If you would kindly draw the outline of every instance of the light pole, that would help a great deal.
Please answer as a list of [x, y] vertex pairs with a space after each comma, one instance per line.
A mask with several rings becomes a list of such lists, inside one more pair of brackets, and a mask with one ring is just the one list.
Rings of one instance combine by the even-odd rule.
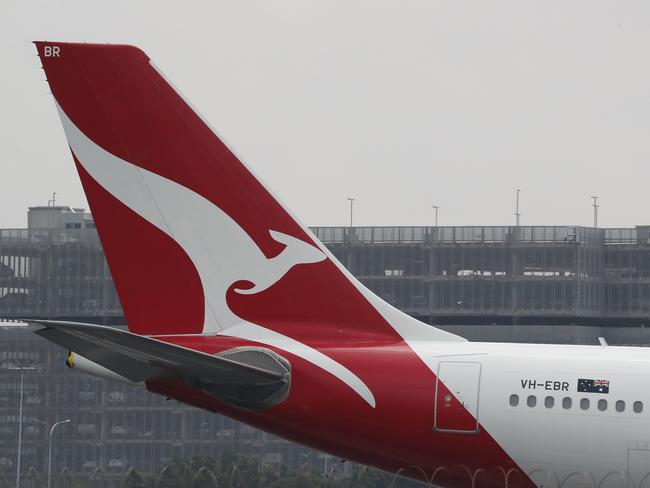
[[434, 208], [435, 218], [435, 227], [438, 227], [438, 211], [440, 207], [435, 205], [432, 205], [433, 210]]
[[590, 198], [594, 200], [592, 205], [594, 209], [594, 214], [593, 218], [594, 222], [593, 226], [596, 228], [598, 227], [598, 210], [599, 206], [597, 202], [599, 198], [598, 196], [590, 196]]
[[20, 478], [21, 460], [22, 438], [23, 409], [24, 378], [24, 371], [33, 371], [37, 369], [32, 366], [22, 366], [18, 367], [10, 365], [8, 369], [12, 371], [20, 371], [21, 376], [20, 383], [19, 415], [19, 427], [18, 438], [16, 470], [16, 488], [20, 488]]
[[49, 207], [51, 202], [51, 206], [54, 207], [56, 203], [56, 195], [58, 194], [57, 192], [53, 192], [51, 200], [48, 200], [48, 205]]
[[519, 201], [520, 189], [516, 189], [516, 210], [515, 214], [516, 218], [516, 226], [519, 227], [520, 225], [520, 220], [521, 214], [519, 211]]
[[347, 199], [350, 203], [350, 227], [354, 226], [353, 225], [353, 204], [355, 200], [355, 198], [347, 197]]
[[[50, 429], [49, 433], [49, 437], [48, 444], [49, 444], [48, 451], [48, 478], [47, 487], [51, 488], [51, 473], [52, 451], [52, 443], [53, 433], [56, 427], [63, 424], [71, 422], [70, 418], [65, 420], [59, 421], [53, 424]], [[37, 419], [33, 419], [34, 422], [42, 424], [47, 427], [51, 427], [45, 422]]]

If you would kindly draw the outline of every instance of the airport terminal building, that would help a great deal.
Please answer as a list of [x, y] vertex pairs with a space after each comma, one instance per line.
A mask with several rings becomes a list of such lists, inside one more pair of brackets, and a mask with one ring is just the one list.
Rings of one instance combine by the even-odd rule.
[[[434, 324], [546, 324], [644, 325], [650, 317], [650, 226], [622, 229], [598, 229], [583, 227], [555, 226], [521, 227], [320, 227], [311, 230], [351, 272], [373, 291], [391, 304], [424, 321]], [[31, 317], [115, 324], [124, 324], [121, 307], [90, 215], [82, 210], [65, 207], [32, 207], [28, 214], [28, 229], [0, 229], [0, 317]], [[124, 239], [137, 238], [125, 234]]]
[[[568, 226], [522, 227], [319, 227], [311, 230], [354, 275], [384, 300], [422, 320], [475, 340], [538, 342], [596, 343], [601, 335], [611, 344], [650, 345], [646, 325], [650, 325], [650, 226], [620, 229], [600, 229]], [[197, 455], [217, 456], [228, 451], [242, 454], [261, 465], [283, 465], [293, 470], [345, 471], [346, 465], [333, 458], [255, 430], [228, 419], [179, 404], [140, 390], [76, 373], [64, 367], [65, 351], [10, 322], [0, 329], [0, 486], [10, 486], [16, 470], [20, 375], [17, 367], [32, 368], [24, 372], [22, 470], [25, 487], [43, 477], [47, 464], [47, 429], [33, 418], [50, 424], [69, 417], [71, 423], [58, 428], [54, 440], [53, 471], [61, 486], [71, 486], [75, 476], [91, 478], [97, 486], [119, 486], [130, 466], [149, 474], [168, 459]], [[0, 229], [0, 318], [36, 318], [81, 321], [120, 326], [126, 322], [91, 216], [83, 210], [63, 206], [30, 208], [26, 229]]]

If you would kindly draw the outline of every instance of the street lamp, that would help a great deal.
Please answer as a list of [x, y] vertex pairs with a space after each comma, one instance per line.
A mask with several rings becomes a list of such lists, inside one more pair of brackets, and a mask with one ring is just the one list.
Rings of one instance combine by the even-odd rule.
[[20, 371], [21, 376], [20, 385], [19, 414], [19, 429], [18, 436], [16, 478], [16, 488], [20, 488], [21, 451], [22, 447], [22, 434], [23, 412], [24, 377], [25, 371], [34, 371], [37, 369], [32, 366], [17, 366], [9, 365], [8, 370], [13, 371]]
[[56, 197], [58, 194], [57, 192], [53, 192], [51, 200], [48, 200], [48, 206], [50, 206], [50, 203], [52, 207], [54, 207], [56, 203]]
[[438, 227], [438, 211], [440, 207], [435, 205], [432, 205], [433, 210], [434, 208], [435, 216], [435, 227]]
[[520, 220], [521, 214], [519, 210], [519, 201], [520, 189], [516, 189], [516, 210], [515, 214], [516, 218], [516, 226], [519, 227], [520, 225]]
[[355, 198], [347, 197], [347, 199], [350, 203], [350, 227], [354, 226], [353, 225], [353, 204], [355, 200]]
[[598, 227], [598, 209], [600, 205], [596, 204], [599, 198], [598, 196], [591, 196], [589, 197], [594, 200], [592, 205], [594, 209], [593, 222], [593, 227], [596, 228]]
[[[59, 421], [53, 424], [50, 429], [49, 433], [49, 437], [48, 444], [49, 444], [48, 451], [48, 478], [47, 487], [51, 488], [51, 473], [52, 451], [52, 443], [53, 433], [56, 427], [62, 424], [71, 422], [70, 418], [65, 420]], [[45, 422], [34, 418], [33, 421], [44, 425], [47, 427], [51, 427]]]

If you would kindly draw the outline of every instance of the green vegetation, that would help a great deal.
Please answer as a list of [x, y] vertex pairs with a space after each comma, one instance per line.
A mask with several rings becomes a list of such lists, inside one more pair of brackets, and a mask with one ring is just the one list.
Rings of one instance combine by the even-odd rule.
[[340, 477], [328, 477], [320, 473], [306, 472], [292, 473], [281, 467], [277, 469], [268, 465], [259, 471], [257, 465], [244, 458], [228, 454], [219, 459], [205, 458], [177, 459], [165, 465], [152, 476], [144, 477], [132, 468], [125, 477], [124, 488], [176, 488], [180, 486], [190, 488], [418, 488], [424, 485], [367, 467], [355, 465], [350, 476]]
[[[371, 468], [355, 464], [345, 475], [337, 474], [326, 475], [322, 473], [311, 472], [307, 463], [299, 472], [290, 472], [283, 466], [275, 467], [268, 465], [259, 470], [258, 464], [243, 457], [228, 453], [219, 458], [196, 457], [189, 459], [176, 459], [162, 466], [153, 475], [144, 475], [132, 468], [126, 472], [122, 484], [123, 488], [312, 488], [424, 488], [425, 484], [419, 483]], [[117, 473], [105, 473], [101, 468], [89, 476], [76, 475], [66, 470], [58, 476], [53, 476], [53, 488], [90, 488], [96, 486], [105, 486], [100, 480], [110, 481], [110, 486], [114, 486]], [[31, 468], [23, 477], [21, 485], [27, 488], [46, 488], [46, 478]], [[9, 479], [0, 472], [0, 488], [7, 488], [13, 486]]]

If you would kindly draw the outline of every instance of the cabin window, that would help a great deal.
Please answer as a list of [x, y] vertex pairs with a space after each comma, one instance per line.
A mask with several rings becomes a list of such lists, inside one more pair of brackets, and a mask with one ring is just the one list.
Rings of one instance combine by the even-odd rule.
[[[623, 400], [618, 400], [613, 404], [617, 413], [625, 412], [627, 403]], [[570, 397], [563, 397], [561, 401], [562, 408], [565, 410], [571, 409], [573, 405], [573, 399]], [[597, 409], [602, 412], [608, 411], [608, 400], [604, 399], [599, 399], [596, 404]], [[511, 394], [509, 397], [509, 405], [513, 407], [519, 406], [521, 397], [517, 394]], [[579, 402], [579, 406], [581, 410], [586, 411], [590, 409], [590, 398], [581, 398]], [[544, 403], [545, 408], [551, 409], [555, 407], [555, 398], [552, 396], [545, 396]], [[527, 406], [532, 408], [537, 406], [537, 397], [534, 395], [529, 395], [526, 399]], [[632, 406], [633, 411], [638, 414], [643, 412], [643, 402], [639, 401], [635, 401]]]

